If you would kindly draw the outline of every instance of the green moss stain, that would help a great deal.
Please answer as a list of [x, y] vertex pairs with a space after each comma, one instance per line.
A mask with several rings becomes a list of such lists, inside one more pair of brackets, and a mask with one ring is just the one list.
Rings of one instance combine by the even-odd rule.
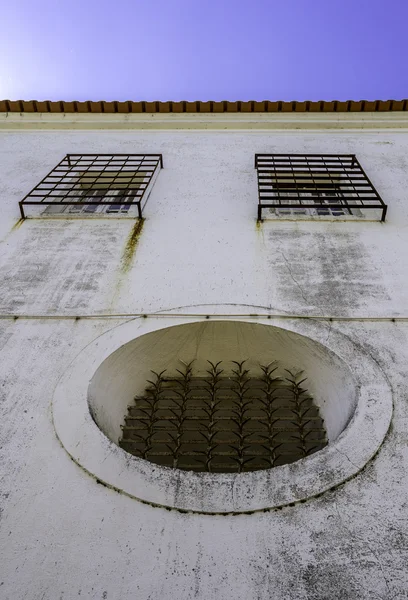
[[138, 219], [134, 224], [129, 234], [121, 256], [119, 269], [116, 274], [116, 280], [113, 285], [113, 294], [109, 304], [109, 311], [114, 311], [119, 297], [122, 286], [126, 278], [124, 277], [129, 270], [131, 266], [144, 223], [144, 219]]
[[19, 229], [22, 224], [24, 223], [25, 219], [21, 218], [12, 226], [12, 227], [10, 231], [12, 232], [13, 231]]
[[25, 219], [21, 218], [20, 219], [16, 221], [10, 229], [5, 235], [3, 238], [3, 242], [4, 241], [9, 238], [8, 237], [12, 235], [14, 231], [18, 230], [25, 221]]
[[255, 225], [257, 238], [261, 244], [262, 245], [263, 245], [265, 241], [264, 238], [264, 232], [263, 221], [259, 220], [256, 220]]
[[138, 219], [131, 230], [126, 243], [121, 259], [121, 269], [123, 272], [127, 272], [131, 265], [136, 249], [143, 227], [144, 223], [144, 219]]

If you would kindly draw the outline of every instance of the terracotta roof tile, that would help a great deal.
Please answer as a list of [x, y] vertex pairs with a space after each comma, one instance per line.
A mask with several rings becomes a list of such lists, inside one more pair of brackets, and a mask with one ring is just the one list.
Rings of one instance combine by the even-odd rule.
[[115, 112], [124, 113], [167, 113], [171, 112], [178, 113], [215, 112], [213, 113], [260, 112], [359, 112], [408, 111], [408, 100], [347, 101], [292, 101], [288, 102], [276, 101], [156, 101], [88, 101], [81, 102], [75, 101], [21, 101], [0, 100], [0, 112], [44, 112], [61, 113], [68, 112], [89, 113], [111, 113]]
[[208, 113], [212, 112], [212, 102], [208, 101], [206, 102], [200, 102], [199, 104], [200, 112]]

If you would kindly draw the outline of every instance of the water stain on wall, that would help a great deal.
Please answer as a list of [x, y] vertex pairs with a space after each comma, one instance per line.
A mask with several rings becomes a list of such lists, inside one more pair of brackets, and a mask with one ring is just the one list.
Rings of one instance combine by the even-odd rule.
[[328, 232], [280, 231], [276, 230], [269, 233], [268, 239], [269, 253], [268, 258], [269, 268], [273, 271], [274, 280], [278, 282], [277, 294], [284, 305], [302, 305], [302, 308], [314, 308], [322, 312], [339, 314], [372, 305], [373, 301], [385, 301], [390, 299], [383, 284], [381, 272], [377, 269], [359, 235], [347, 232]]
[[121, 266], [122, 272], [127, 272], [131, 265], [136, 249], [143, 227], [144, 223], [144, 219], [137, 219], [129, 235], [122, 255], [121, 262]]

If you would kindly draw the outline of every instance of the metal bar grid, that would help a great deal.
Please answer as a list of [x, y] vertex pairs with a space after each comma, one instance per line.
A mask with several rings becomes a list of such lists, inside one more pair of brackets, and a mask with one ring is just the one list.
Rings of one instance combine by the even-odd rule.
[[341, 154], [337, 155], [329, 154], [255, 154], [255, 166], [257, 170], [258, 184], [258, 220], [262, 220], [264, 209], [328, 209], [338, 210], [341, 205], [347, 213], [352, 214], [353, 209], [362, 210], [376, 210], [381, 212], [381, 222], [385, 221], [387, 206], [366, 174], [355, 155]]
[[225, 375], [220, 363], [215, 364], [208, 361], [207, 377], [194, 377], [190, 363], [174, 377], [168, 377], [163, 373], [155, 373], [143, 396], [136, 397], [134, 405], [129, 407], [122, 430], [121, 447], [136, 456], [164, 466], [202, 472], [241, 472], [268, 468], [296, 461], [324, 447], [327, 443], [324, 425], [318, 409], [304, 386], [306, 380], [301, 374], [287, 373], [287, 378], [276, 377], [276, 365], [261, 366], [256, 376], [251, 376], [243, 362], [235, 362], [230, 375]]
[[45, 205], [76, 206], [93, 205], [97, 206], [114, 204], [137, 205], [139, 218], [142, 217], [143, 200], [150, 183], [159, 167], [163, 167], [163, 159], [162, 154], [67, 154], [19, 203], [22, 218], [26, 217], [24, 207], [28, 205]]

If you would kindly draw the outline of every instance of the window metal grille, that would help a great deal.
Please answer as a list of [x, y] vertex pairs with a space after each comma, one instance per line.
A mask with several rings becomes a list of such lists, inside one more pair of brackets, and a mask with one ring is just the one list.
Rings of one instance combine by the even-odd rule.
[[132, 205], [136, 205], [138, 217], [142, 219], [142, 211], [146, 203], [152, 182], [159, 168], [163, 166], [162, 154], [67, 154], [53, 170], [19, 202], [22, 219], [26, 217], [24, 208], [29, 205], [49, 207], [45, 212], [49, 214], [61, 212], [72, 213], [93, 214], [97, 212], [116, 213], [127, 213]]
[[362, 168], [355, 155], [275, 154], [255, 154], [255, 162], [258, 178], [258, 220], [262, 220], [265, 209], [279, 215], [304, 215], [328, 217], [366, 216], [366, 211], [377, 212], [381, 221], [385, 220], [387, 207]]
[[327, 443], [324, 425], [318, 409], [305, 386], [306, 378], [300, 373], [287, 372], [287, 378], [276, 377], [276, 365], [272, 364], [260, 367], [259, 372], [253, 377], [245, 367], [245, 362], [235, 362], [230, 376], [225, 376], [221, 364], [208, 361], [207, 377], [194, 377], [191, 362], [173, 378], [161, 373], [155, 373], [142, 396], [135, 398], [135, 403], [129, 407], [122, 430], [120, 446], [131, 454], [164, 466], [202, 472], [242, 472], [268, 468], [293, 462], [323, 448]]

